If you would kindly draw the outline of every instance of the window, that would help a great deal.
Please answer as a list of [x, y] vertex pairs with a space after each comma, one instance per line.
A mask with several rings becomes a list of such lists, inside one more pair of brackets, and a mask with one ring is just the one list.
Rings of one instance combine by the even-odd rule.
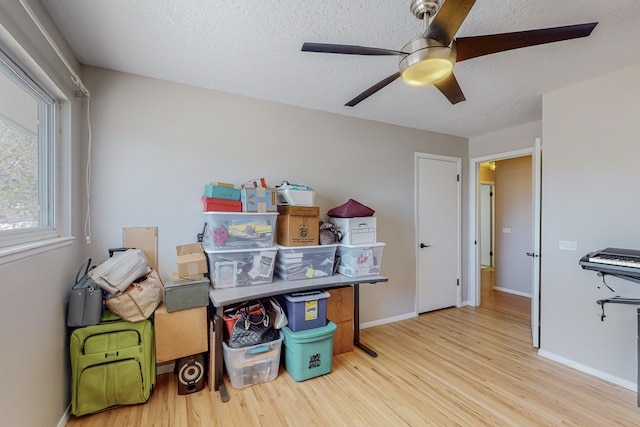
[[55, 209], [55, 145], [54, 140], [55, 100], [49, 95], [15, 63], [0, 50], [0, 248], [13, 245], [57, 237]]

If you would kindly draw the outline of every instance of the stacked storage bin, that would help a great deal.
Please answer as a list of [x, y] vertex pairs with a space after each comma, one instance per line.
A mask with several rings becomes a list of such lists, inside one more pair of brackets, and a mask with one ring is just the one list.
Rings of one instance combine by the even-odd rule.
[[276, 219], [279, 213], [253, 213], [205, 212], [207, 225], [203, 241], [203, 248], [209, 260], [209, 272], [211, 284], [215, 288], [220, 288], [262, 284], [272, 282], [273, 274], [277, 252], [277, 248], [274, 244], [274, 238], [276, 231]]
[[[215, 183], [205, 186], [205, 194], [202, 199], [206, 224], [202, 245], [209, 261], [209, 277], [212, 287], [217, 288], [264, 284], [272, 282], [277, 250], [275, 243], [277, 215], [275, 189], [270, 188], [262, 181], [262, 187], [237, 189], [230, 184]], [[256, 384], [274, 380], [278, 375], [281, 356], [282, 333], [279, 338], [269, 342], [238, 348], [231, 348], [223, 341], [223, 358], [232, 387], [240, 389]]]
[[380, 270], [383, 251], [385, 244], [377, 241], [376, 222], [376, 218], [372, 216], [366, 217], [340, 218], [331, 217], [330, 220], [342, 234], [342, 238], [337, 249], [336, 258], [338, 265], [338, 272], [346, 276], [353, 277], [376, 275], [380, 274]]
[[330, 373], [332, 368], [333, 344], [334, 334], [337, 327], [335, 323], [328, 321], [326, 316], [327, 306], [327, 299], [331, 295], [323, 291], [306, 292], [280, 296], [278, 298], [287, 315], [288, 325], [281, 329], [284, 341], [284, 360], [285, 368], [291, 377], [296, 381], [302, 381]]

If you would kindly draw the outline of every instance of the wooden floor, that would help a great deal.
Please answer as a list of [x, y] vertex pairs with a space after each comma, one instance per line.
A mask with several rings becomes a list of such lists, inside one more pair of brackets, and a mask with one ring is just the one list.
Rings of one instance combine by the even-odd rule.
[[480, 425], [503, 426], [640, 426], [640, 409], [636, 405], [636, 393], [540, 357], [531, 345], [530, 320], [530, 299], [482, 288], [482, 307], [453, 308], [427, 313], [415, 318], [361, 330], [361, 340], [379, 353], [376, 359], [359, 350], [333, 357], [333, 373], [302, 382], [295, 382], [282, 368], [274, 381], [239, 390], [233, 389], [227, 381], [231, 401], [222, 404], [217, 393], [206, 390], [190, 395], [178, 395], [174, 374], [159, 375], [155, 391], [147, 404], [121, 408], [70, 420], [67, 426], [244, 426], [475, 426]]

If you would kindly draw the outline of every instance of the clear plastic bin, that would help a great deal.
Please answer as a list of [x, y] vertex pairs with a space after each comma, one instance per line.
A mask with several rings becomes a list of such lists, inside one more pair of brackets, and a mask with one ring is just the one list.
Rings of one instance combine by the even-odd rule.
[[373, 244], [355, 245], [338, 245], [336, 257], [339, 257], [338, 273], [351, 277], [356, 277], [380, 274], [380, 270], [382, 259], [383, 251], [385, 243], [371, 243]]
[[244, 250], [240, 249], [232, 250], [214, 250], [210, 246], [203, 244], [203, 248], [208, 257], [209, 267], [209, 275], [211, 283], [214, 288], [226, 288], [238, 286], [244, 286], [271, 283], [273, 278], [273, 274], [276, 261], [276, 256], [278, 251], [277, 247]]
[[281, 347], [283, 339], [282, 333], [280, 339], [262, 344], [247, 347], [237, 348], [231, 348], [223, 341], [223, 356], [227, 371], [232, 387], [239, 389], [245, 388], [253, 385], [274, 380], [278, 374], [280, 362]]
[[303, 246], [278, 246], [278, 252], [276, 260], [275, 274], [284, 280], [295, 280], [331, 276], [334, 271], [334, 263], [337, 244], [329, 245]]
[[277, 212], [270, 213], [222, 212], [203, 212], [207, 225], [203, 239], [203, 243], [216, 250], [227, 249], [243, 249], [266, 248], [273, 246], [276, 234]]

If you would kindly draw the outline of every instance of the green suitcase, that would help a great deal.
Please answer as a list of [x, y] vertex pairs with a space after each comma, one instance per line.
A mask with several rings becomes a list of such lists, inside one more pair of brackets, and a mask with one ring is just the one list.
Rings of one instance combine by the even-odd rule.
[[137, 322], [127, 322], [108, 312], [105, 313], [100, 324], [76, 329], [72, 332], [70, 339], [70, 351], [72, 378], [71, 389], [71, 413], [76, 416], [93, 413], [119, 406], [146, 402], [150, 397], [156, 382], [156, 366], [154, 332], [152, 323], [148, 320]]

